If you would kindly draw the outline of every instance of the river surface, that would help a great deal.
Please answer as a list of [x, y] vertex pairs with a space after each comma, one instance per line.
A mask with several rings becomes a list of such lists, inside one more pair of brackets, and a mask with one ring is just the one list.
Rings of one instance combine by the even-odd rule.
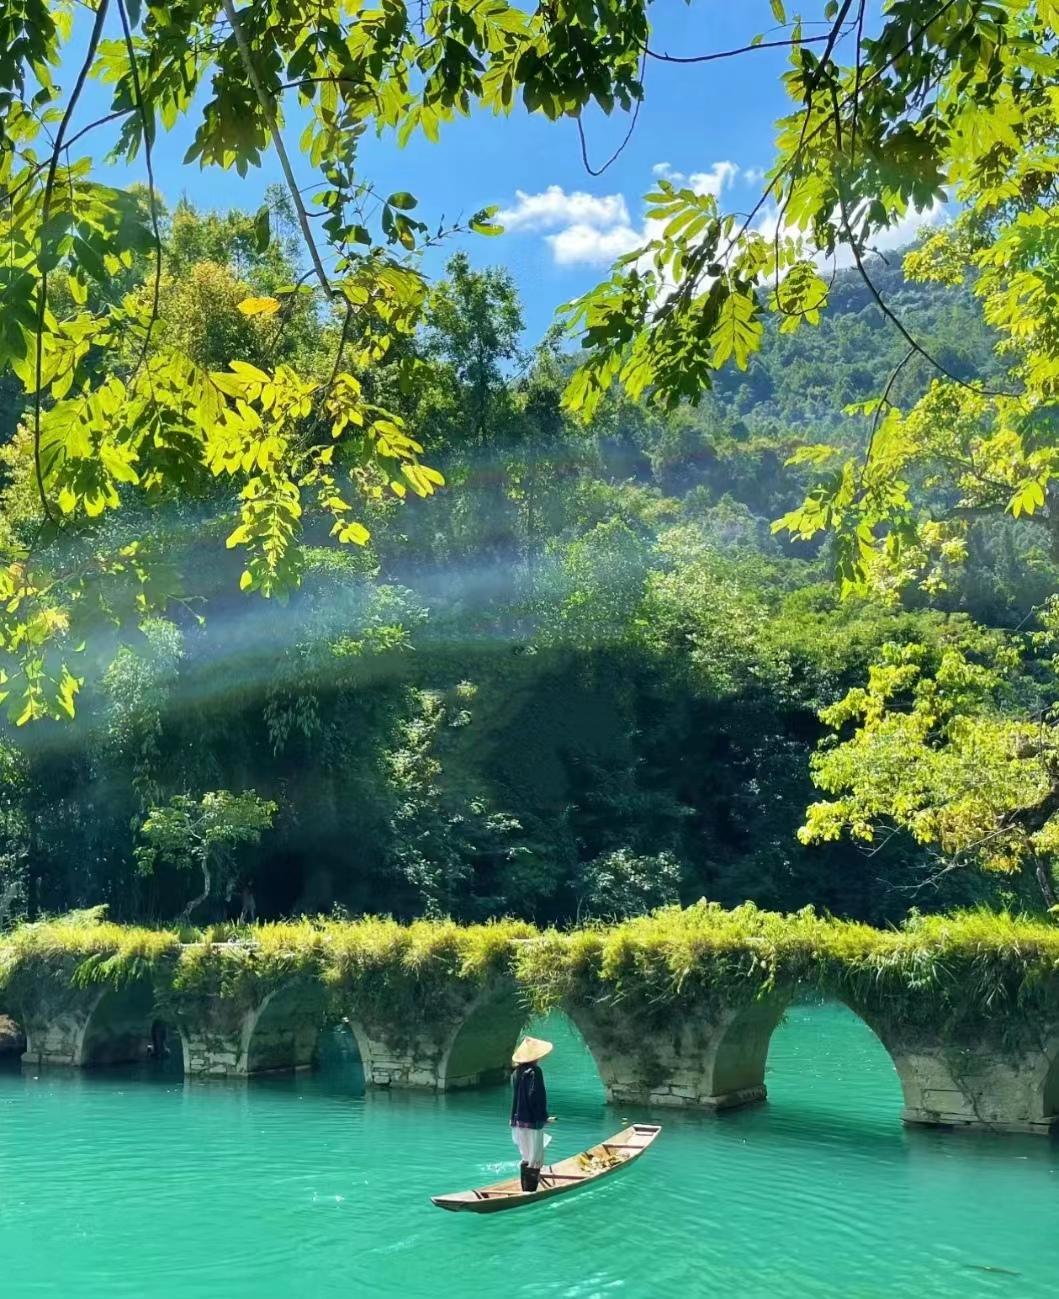
[[437, 1097], [364, 1092], [358, 1068], [336, 1062], [311, 1077], [244, 1084], [189, 1083], [142, 1069], [66, 1074], [0, 1069], [0, 1296], [4, 1299], [227, 1299], [449, 1299], [634, 1297], [638, 1299], [841, 1299], [1054, 1298], [1059, 1292], [1059, 1142], [903, 1129], [899, 1084], [885, 1051], [867, 1028], [841, 1007], [797, 1007], [775, 1034], [769, 1060], [769, 1105], [720, 1117], [607, 1110], [591, 1058], [564, 1019], [534, 1026], [558, 1048], [547, 1063], [555, 1157], [576, 1152], [635, 1119], [654, 1118], [666, 1126], [651, 1151], [635, 1165], [592, 1189], [526, 1210], [486, 1217], [442, 1213], [428, 1196], [494, 1180], [517, 1170], [502, 1089]]

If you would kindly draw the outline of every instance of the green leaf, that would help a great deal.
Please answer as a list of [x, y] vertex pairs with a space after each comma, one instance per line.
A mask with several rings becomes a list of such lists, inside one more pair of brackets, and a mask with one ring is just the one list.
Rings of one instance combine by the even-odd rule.
[[270, 209], [267, 203], [260, 207], [255, 215], [253, 225], [256, 251], [263, 254], [268, 248], [271, 241], [271, 230]]
[[111, 278], [99, 253], [94, 247], [78, 235], [73, 240], [73, 253], [80, 267], [93, 279], [102, 284], [109, 284]]
[[770, 0], [772, 12], [777, 22], [785, 25], [787, 20], [783, 0]]
[[1016, 519], [1022, 514], [1031, 515], [1045, 504], [1045, 493], [1043, 485], [1037, 479], [1031, 479], [1021, 484], [1012, 497], [1009, 503], [1009, 509]]
[[762, 334], [762, 323], [756, 319], [756, 304], [752, 298], [743, 293], [731, 292], [723, 302], [718, 317], [718, 323], [710, 337], [713, 350], [711, 362], [714, 368], [720, 369], [730, 358], [734, 358], [739, 369], [746, 369], [751, 351], [759, 347]]
[[404, 191], [399, 191], [389, 196], [386, 202], [389, 206], [403, 210], [413, 210], [417, 205], [417, 199], [409, 193]]

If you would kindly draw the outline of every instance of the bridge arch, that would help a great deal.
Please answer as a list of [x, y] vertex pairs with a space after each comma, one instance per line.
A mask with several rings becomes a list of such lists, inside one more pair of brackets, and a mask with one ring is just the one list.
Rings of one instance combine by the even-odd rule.
[[1043, 1045], [1030, 1034], [1020, 1043], [1003, 1040], [996, 1025], [979, 1025], [977, 1029], [936, 1027], [910, 1023], [902, 1011], [868, 1006], [853, 998], [834, 997], [832, 1002], [841, 1005], [867, 1027], [885, 1051], [895, 1071], [903, 1102], [902, 1120], [907, 1124], [948, 1128], [972, 1127], [993, 1132], [1048, 1133], [1059, 1124], [1059, 1037]]
[[248, 1076], [305, 1070], [313, 1068], [320, 1034], [326, 1022], [326, 999], [320, 989], [290, 982], [270, 991], [259, 1004], [248, 1012], [244, 1021], [237, 1072]]
[[[761, 1102], [767, 1098], [766, 1069], [773, 1037], [795, 998], [796, 987], [774, 988], [762, 996], [727, 1006], [689, 1005], [681, 1012], [669, 1007], [664, 1014], [644, 1012], [606, 1001], [564, 1007], [594, 1057], [610, 1102], [721, 1111]], [[923, 1061], [906, 1048], [858, 1006], [847, 1007], [879, 1039], [894, 1066], [902, 1090], [906, 1119], [922, 1112]]]
[[751, 1001], [723, 1017], [716, 1034], [712, 1034], [705, 1053], [704, 1068], [708, 1093], [717, 1109], [731, 1108], [767, 1099], [765, 1072], [773, 1035], [788, 1011], [791, 999], [789, 995], [773, 995]]
[[497, 986], [486, 988], [472, 1001], [465, 1014], [444, 1043], [438, 1066], [438, 1090], [451, 1090], [480, 1086], [496, 1085], [507, 1081], [511, 1068], [511, 1057], [529, 1015], [514, 981], [505, 981]]
[[[988, 1069], [980, 1069], [977, 1049], [949, 1041], [945, 1033], [916, 1033], [898, 1016], [868, 1008], [851, 998], [833, 996], [824, 1001], [842, 1007], [867, 1028], [886, 1053], [901, 1090], [904, 1122], [932, 1126], [952, 1126], [972, 1122], [990, 1126], [981, 1104], [994, 1084]], [[765, 1074], [773, 1036], [794, 1003], [795, 989], [781, 1002], [767, 999], [744, 1008], [723, 1025], [715, 1046], [707, 1055], [707, 1081], [717, 1109], [767, 1097]], [[1053, 1077], [1054, 1103], [1059, 1110], [1059, 1065]], [[1041, 1079], [1042, 1097], [1047, 1086]]]
[[158, 1063], [164, 1063], [162, 1053], [171, 1053], [178, 1058], [182, 1072], [187, 1069], [187, 1043], [178, 1021], [161, 1013], [156, 1005], [154, 988], [149, 981], [140, 979], [116, 988], [103, 988], [94, 999], [84, 1020], [74, 1062], [83, 1067], [90, 1068], [144, 1061], [158, 1053]]
[[764, 1072], [770, 1038], [791, 999], [788, 991], [775, 991], [762, 998], [728, 1006], [687, 1005], [686, 1009], [639, 1007], [606, 1001], [564, 1005], [595, 1060], [609, 1101], [619, 1104], [636, 1103], [672, 1107], [728, 1109], [765, 1099]]

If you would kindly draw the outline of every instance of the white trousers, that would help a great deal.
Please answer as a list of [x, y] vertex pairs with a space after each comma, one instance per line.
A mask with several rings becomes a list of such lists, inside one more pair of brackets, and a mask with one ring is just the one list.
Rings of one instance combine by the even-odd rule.
[[514, 1126], [511, 1129], [513, 1140], [519, 1149], [521, 1160], [533, 1168], [539, 1169], [543, 1163], [545, 1141], [543, 1129], [536, 1129]]

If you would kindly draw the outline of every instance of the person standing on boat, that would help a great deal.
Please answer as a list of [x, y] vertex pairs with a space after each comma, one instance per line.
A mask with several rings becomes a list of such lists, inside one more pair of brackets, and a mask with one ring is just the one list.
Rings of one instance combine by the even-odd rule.
[[539, 1061], [553, 1050], [553, 1043], [527, 1036], [518, 1046], [512, 1058], [514, 1072], [512, 1078], [513, 1096], [510, 1122], [514, 1141], [521, 1154], [520, 1178], [522, 1191], [537, 1191], [545, 1144], [543, 1128], [553, 1120], [548, 1115], [546, 1087]]

